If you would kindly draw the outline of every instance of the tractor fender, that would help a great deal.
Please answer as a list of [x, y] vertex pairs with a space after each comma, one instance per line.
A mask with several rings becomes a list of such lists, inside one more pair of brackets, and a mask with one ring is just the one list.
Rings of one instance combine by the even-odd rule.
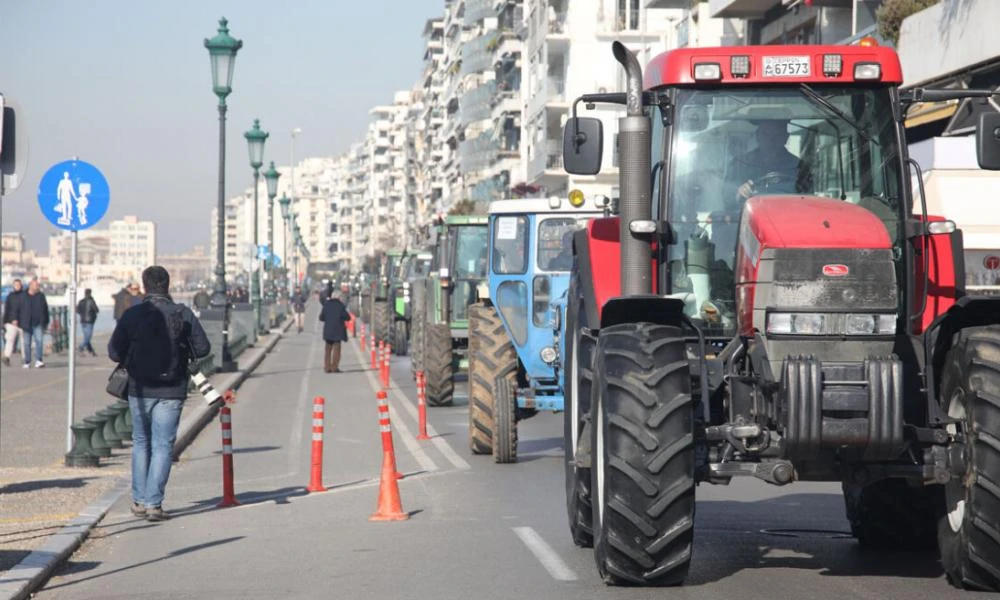
[[609, 300], [603, 307], [600, 323], [601, 329], [615, 325], [642, 322], [681, 327], [687, 323], [684, 313], [684, 300], [654, 295], [643, 295], [641, 296], [617, 297]]
[[947, 355], [957, 338], [957, 334], [965, 328], [1000, 324], [1000, 297], [972, 296], [962, 296], [948, 310], [934, 319], [926, 331], [923, 339], [926, 364], [931, 366], [927, 370], [927, 387], [929, 391], [929, 415], [932, 419], [936, 416], [943, 417], [939, 395], [941, 375], [943, 371]]

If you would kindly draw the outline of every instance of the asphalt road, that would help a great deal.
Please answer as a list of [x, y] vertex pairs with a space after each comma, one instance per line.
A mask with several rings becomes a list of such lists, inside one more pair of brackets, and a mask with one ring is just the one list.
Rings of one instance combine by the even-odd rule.
[[[405, 358], [393, 362], [395, 392], [391, 398], [399, 470], [408, 475], [399, 483], [404, 507], [412, 516], [407, 522], [371, 523], [367, 519], [375, 507], [380, 456], [373, 378], [359, 363], [359, 353], [345, 346], [342, 375], [322, 373], [322, 345], [311, 332], [285, 338], [240, 391], [233, 418], [236, 488], [242, 507], [214, 509], [221, 496], [218, 423], [211, 423], [178, 463], [168, 488], [167, 508], [177, 514], [170, 522], [154, 524], [135, 519], [128, 512], [127, 498], [119, 502], [77, 554], [37, 595], [37, 599], [142, 598], [422, 598], [475, 600], [613, 598], [811, 598], [930, 598], [969, 597], [947, 585], [934, 554], [879, 554], [860, 551], [854, 540], [835, 533], [847, 531], [838, 485], [801, 484], [780, 488], [753, 481], [699, 489], [695, 550], [691, 575], [686, 586], [670, 590], [604, 587], [595, 572], [591, 551], [574, 547], [567, 532], [562, 485], [561, 415], [543, 414], [521, 424], [520, 463], [496, 466], [489, 457], [470, 457], [466, 443], [467, 411], [461, 397], [454, 407], [429, 409], [433, 441], [416, 442], [415, 393]], [[311, 402], [316, 394], [326, 397], [325, 493], [305, 494], [309, 470]], [[766, 531], [776, 529], [810, 530], [791, 537]]]

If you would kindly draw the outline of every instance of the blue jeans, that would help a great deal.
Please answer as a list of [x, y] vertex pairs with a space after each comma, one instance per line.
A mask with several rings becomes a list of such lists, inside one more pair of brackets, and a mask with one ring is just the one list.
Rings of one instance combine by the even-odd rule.
[[94, 323], [81, 323], [82, 337], [82, 341], [79, 347], [80, 351], [86, 350], [92, 353], [95, 353], [91, 343], [94, 327]]
[[33, 327], [22, 329], [22, 342], [23, 358], [26, 365], [31, 361], [32, 349], [34, 343], [35, 359], [40, 362], [43, 360], [43, 338], [44, 332], [41, 325], [37, 325]]
[[172, 464], [172, 450], [176, 438], [183, 401], [178, 399], [141, 398], [129, 395], [129, 405], [133, 422], [132, 479], [132, 496], [135, 503], [149, 507], [158, 507], [162, 504]]

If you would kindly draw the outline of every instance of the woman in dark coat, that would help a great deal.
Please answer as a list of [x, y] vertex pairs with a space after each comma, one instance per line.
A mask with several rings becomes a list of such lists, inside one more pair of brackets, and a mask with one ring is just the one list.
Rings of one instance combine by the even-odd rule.
[[346, 307], [340, 299], [331, 294], [323, 303], [319, 320], [324, 322], [323, 333], [323, 338], [326, 343], [325, 350], [324, 369], [326, 373], [340, 372], [339, 365], [341, 354], [341, 342], [348, 341], [346, 323], [351, 317]]

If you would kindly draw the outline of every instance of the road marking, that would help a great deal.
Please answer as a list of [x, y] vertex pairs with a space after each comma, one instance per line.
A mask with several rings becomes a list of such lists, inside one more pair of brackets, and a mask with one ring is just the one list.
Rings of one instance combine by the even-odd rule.
[[[53, 521], [58, 523], [52, 526], [54, 528], [62, 527], [62, 521], [66, 521], [77, 516], [77, 513], [58, 513], [56, 514], [44, 514], [20, 517], [0, 518], [0, 524], [13, 524], [35, 522], [44, 522]], [[9, 532], [0, 535], [0, 537], [14, 535], [20, 532]]]
[[554, 579], [561, 581], [574, 581], [578, 579], [577, 575], [570, 568], [558, 555], [552, 547], [531, 527], [514, 527], [513, 531], [517, 535]]
[[[444, 438], [440, 436], [429, 422], [427, 425], [427, 431], [432, 443], [452, 464], [456, 468], [462, 470], [467, 470], [471, 469], [471, 465], [457, 454], [451, 447]], [[417, 410], [412, 403], [400, 390], [398, 384], [394, 384], [391, 390], [393, 395], [399, 399], [404, 408], [415, 421], [419, 422]]]
[[305, 421], [307, 408], [311, 408], [311, 403], [306, 402], [308, 396], [309, 386], [310, 362], [315, 352], [319, 337], [313, 335], [306, 361], [306, 374], [302, 377], [293, 425], [291, 447], [288, 457], [288, 474], [298, 474], [299, 470], [295, 467], [301, 462], [300, 457], [305, 430], [301, 425]]
[[[403, 419], [393, 417], [394, 412], [398, 417], [398, 412], [395, 408], [394, 403], [390, 403], [390, 420], [394, 427], [398, 427], [402, 435], [402, 439], [407, 448], [424, 470], [429, 472], [438, 470], [436, 463], [425, 453], [423, 449], [417, 441]], [[372, 390], [377, 392], [380, 388], [379, 383], [371, 370], [365, 368], [364, 372]], [[359, 347], [348, 342], [363, 368], [364, 364], [363, 359]]]
[[[3, 394], [2, 401], [9, 401], [17, 398], [25, 396], [54, 385], [67, 382], [68, 375], [49, 381], [11, 394]], [[77, 375], [87, 374], [101, 371], [110, 374], [111, 367], [106, 368], [98, 367], [85, 367], [77, 369]]]

